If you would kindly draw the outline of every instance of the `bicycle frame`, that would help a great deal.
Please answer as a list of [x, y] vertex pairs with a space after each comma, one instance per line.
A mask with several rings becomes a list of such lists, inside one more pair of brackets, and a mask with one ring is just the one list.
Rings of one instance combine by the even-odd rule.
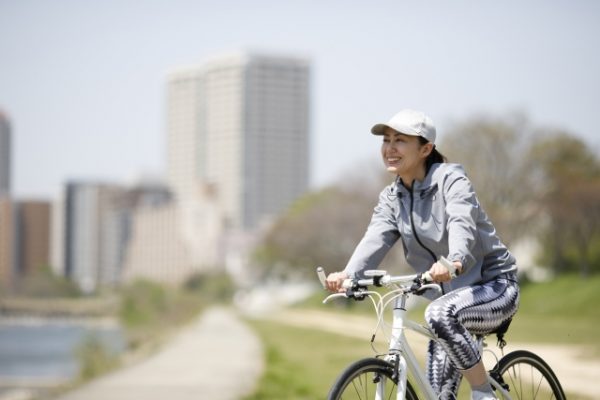
[[404, 400], [405, 398], [407, 375], [407, 369], [416, 381], [417, 386], [423, 390], [426, 397], [433, 400], [438, 399], [434, 391], [420, 367], [417, 361], [416, 357], [407, 340], [404, 331], [405, 327], [425, 336], [430, 339], [435, 339], [432, 333], [426, 328], [408, 319], [405, 322], [406, 308], [406, 302], [408, 294], [404, 293], [395, 299], [395, 305], [393, 311], [393, 319], [391, 336], [388, 357], [400, 356], [398, 363], [399, 375], [397, 400]]
[[[437, 340], [431, 331], [427, 328], [409, 319], [405, 319], [406, 313], [406, 301], [408, 297], [408, 293], [403, 293], [395, 299], [395, 303], [393, 311], [393, 319], [390, 345], [387, 358], [392, 361], [393, 357], [399, 357], [398, 364], [398, 371], [399, 375], [397, 396], [397, 400], [404, 400], [406, 391], [407, 373], [409, 370], [416, 383], [417, 387], [422, 390], [427, 399], [432, 400], [437, 400], [438, 398], [425, 375], [419, 365], [416, 357], [405, 335], [405, 329], [409, 329], [431, 340]], [[488, 379], [491, 383], [505, 399], [511, 399], [511, 397], [505, 389], [488, 374]], [[385, 388], [383, 387], [377, 391], [383, 393]], [[482, 350], [482, 346], [480, 342], [480, 353]]]

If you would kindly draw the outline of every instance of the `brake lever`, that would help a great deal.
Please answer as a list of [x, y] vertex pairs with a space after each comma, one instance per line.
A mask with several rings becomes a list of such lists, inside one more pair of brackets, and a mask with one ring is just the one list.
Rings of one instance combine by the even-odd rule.
[[433, 289], [439, 291], [441, 291], [439, 284], [434, 283], [428, 271], [418, 274], [414, 281], [414, 282], [411, 286], [410, 291], [418, 295], [422, 295], [426, 290]]
[[361, 301], [365, 299], [367, 295], [365, 292], [365, 290], [361, 287], [357, 285], [353, 285], [353, 287], [347, 289], [346, 292], [346, 296], [353, 299], [357, 301]]

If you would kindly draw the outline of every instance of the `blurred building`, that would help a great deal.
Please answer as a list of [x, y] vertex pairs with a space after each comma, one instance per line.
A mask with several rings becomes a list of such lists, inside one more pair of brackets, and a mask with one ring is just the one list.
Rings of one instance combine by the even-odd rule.
[[10, 196], [11, 186], [11, 127], [7, 116], [0, 110], [0, 197]]
[[201, 65], [172, 72], [168, 78], [168, 172], [169, 184], [178, 202], [194, 201], [206, 185], [210, 186], [228, 227], [245, 231], [257, 228], [263, 221], [277, 215], [307, 190], [309, 174], [309, 122], [310, 70], [308, 61], [302, 58], [255, 54], [238, 53], [213, 59]]
[[132, 281], [139, 278], [174, 284], [178, 284], [194, 273], [189, 252], [181, 238], [181, 216], [178, 209], [173, 203], [158, 206], [143, 206], [136, 209], [133, 216], [132, 233], [132, 239], [129, 245], [124, 264], [124, 281]]
[[16, 260], [18, 267], [19, 275], [24, 276], [33, 273], [41, 268], [49, 267], [50, 261], [50, 242], [51, 238], [50, 233], [50, 203], [46, 201], [28, 200], [17, 202], [17, 224], [16, 231], [18, 243], [17, 249]]
[[[310, 71], [309, 62], [302, 58], [261, 54], [236, 53], [211, 59], [200, 65], [176, 70], [168, 75], [167, 123], [168, 143], [168, 184], [174, 195], [176, 210], [169, 211], [178, 222], [172, 228], [179, 232], [192, 272], [222, 265], [232, 259], [240, 259], [233, 253], [247, 250], [248, 237], [259, 228], [284, 210], [308, 189], [309, 167], [309, 123]], [[133, 263], [129, 266], [143, 274], [144, 266]], [[166, 261], [164, 269], [173, 264]]]
[[21, 279], [36, 272], [42, 268], [49, 266], [50, 262], [50, 253], [49, 249], [50, 237], [50, 202], [32, 200], [22, 201], [15, 201], [8, 198], [0, 199], [0, 280], [4, 289], [11, 291], [15, 289]]
[[[195, 207], [191, 202], [186, 210], [174, 201], [161, 204], [148, 204], [137, 206], [132, 215], [132, 235], [128, 248], [124, 266], [124, 281], [130, 281], [141, 278], [176, 284], [180, 284], [192, 275], [198, 272], [204, 271], [214, 265], [220, 251], [219, 241], [220, 227], [220, 213], [210, 206], [216, 204], [209, 199], [203, 199], [203, 207]], [[201, 218], [203, 222], [198, 224], [194, 233], [185, 232], [183, 228], [192, 226], [185, 223], [185, 219], [190, 217]], [[202, 238], [193, 248], [187, 240], [195, 234]], [[198, 255], [203, 256], [203, 262], [198, 262]], [[210, 196], [210, 193], [204, 193], [203, 196]]]
[[124, 263], [131, 236], [133, 214], [136, 208], [145, 205], [160, 205], [169, 201], [170, 195], [165, 187], [142, 187], [126, 188], [118, 185], [88, 182], [71, 182], [66, 185], [64, 198], [56, 204], [60, 208], [52, 213], [55, 217], [52, 229], [61, 238], [54, 241], [53, 260], [58, 265], [55, 270], [75, 282], [84, 293], [91, 293], [102, 287], [116, 286], [120, 283]]
[[3, 292], [9, 291], [13, 287], [15, 275], [14, 267], [14, 249], [15, 245], [14, 222], [14, 218], [13, 205], [9, 198], [5, 197], [0, 197], [0, 290]]

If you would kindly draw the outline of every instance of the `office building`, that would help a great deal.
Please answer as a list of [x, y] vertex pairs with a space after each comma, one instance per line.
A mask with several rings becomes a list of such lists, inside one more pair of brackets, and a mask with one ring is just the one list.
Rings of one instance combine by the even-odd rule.
[[126, 261], [125, 276], [128, 281], [140, 277], [178, 283], [195, 273], [223, 267], [230, 260], [240, 260], [249, 247], [247, 237], [282, 211], [307, 190], [309, 169], [309, 116], [310, 70], [308, 61], [302, 58], [260, 54], [235, 53], [208, 60], [200, 65], [174, 70], [167, 77], [167, 175], [169, 188], [173, 194], [173, 204], [160, 208], [139, 209], [134, 215], [133, 237]]
[[0, 197], [0, 293], [5, 293], [10, 291], [13, 287], [15, 276], [15, 267], [14, 262], [15, 244], [14, 210], [12, 202], [7, 198]]
[[128, 236], [127, 213], [122, 210], [120, 202], [124, 191], [121, 187], [114, 185], [86, 182], [71, 182], [66, 185], [66, 192], [64, 204], [64, 227], [52, 229], [63, 233], [64, 247], [62, 254], [64, 258], [64, 275], [77, 284], [84, 293], [91, 293], [97, 290], [100, 286], [117, 283]]
[[17, 210], [17, 227], [16, 232], [18, 245], [16, 259], [19, 276], [25, 276], [33, 274], [37, 271], [50, 265], [50, 203], [45, 201], [33, 200], [24, 200], [15, 203]]
[[9, 196], [11, 191], [11, 127], [7, 116], [0, 110], [0, 198], [3, 197]]
[[310, 70], [308, 61], [301, 58], [259, 54], [237, 53], [212, 59], [201, 65], [172, 72], [168, 79], [168, 172], [169, 184], [178, 202], [186, 209], [186, 204], [197, 204], [199, 193], [207, 193], [221, 213], [224, 225], [228, 229], [251, 231], [281, 212], [307, 190], [309, 171], [309, 116]]
[[22, 279], [32, 275], [49, 265], [50, 261], [49, 247], [50, 237], [50, 206], [48, 202], [35, 200], [15, 201], [6, 197], [0, 199], [0, 286], [9, 293], [17, 289]]
[[135, 210], [140, 207], [157, 207], [170, 202], [170, 194], [164, 186], [137, 186], [128, 188], [113, 184], [89, 182], [70, 182], [66, 185], [64, 198], [56, 203], [58, 210], [54, 209], [52, 232], [59, 237], [53, 241], [52, 258], [55, 272], [66, 277], [77, 284], [84, 293], [92, 293], [101, 287], [110, 287], [119, 285], [122, 280], [123, 268], [132, 236], [132, 229]]

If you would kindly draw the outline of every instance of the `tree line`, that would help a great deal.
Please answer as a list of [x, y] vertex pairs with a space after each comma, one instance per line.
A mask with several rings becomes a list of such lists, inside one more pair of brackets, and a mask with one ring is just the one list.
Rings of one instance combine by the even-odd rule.
[[[555, 274], [577, 272], [583, 277], [600, 272], [600, 160], [591, 146], [573, 133], [562, 129], [534, 126], [523, 114], [512, 114], [499, 117], [480, 115], [455, 123], [442, 135], [438, 148], [450, 161], [464, 165], [483, 207], [492, 220], [502, 240], [510, 247], [524, 240], [534, 240], [538, 245], [537, 264], [549, 269]], [[365, 231], [380, 191], [394, 179], [384, 172], [365, 177], [350, 171], [339, 183], [308, 194], [300, 199], [267, 230], [255, 251], [253, 259], [257, 267], [265, 273], [300, 274], [312, 274], [316, 265], [328, 266], [330, 270], [342, 270]], [[383, 262], [385, 266], [406, 268], [399, 242]]]

